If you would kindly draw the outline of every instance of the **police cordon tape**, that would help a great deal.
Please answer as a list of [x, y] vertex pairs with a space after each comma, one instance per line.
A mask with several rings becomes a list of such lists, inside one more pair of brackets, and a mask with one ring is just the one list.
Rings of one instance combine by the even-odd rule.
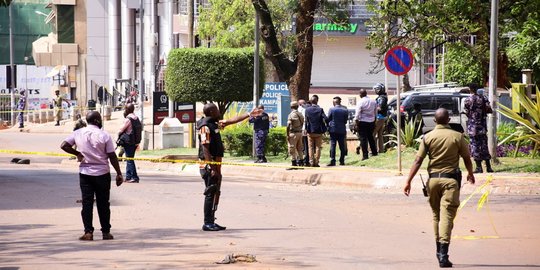
[[[136, 158], [131, 158], [123, 157], [118, 160], [123, 160], [146, 161], [158, 163], [172, 163], [195, 164], [205, 164], [228, 165], [235, 166], [256, 167], [279, 168], [293, 168], [297, 169], [320, 170], [344, 170], [341, 168], [307, 167], [274, 164], [270, 165], [271, 164], [232, 162], [227, 162], [203, 161], [192, 159], [175, 159], [153, 158], [146, 158], [142, 157]], [[73, 157], [73, 155], [65, 153], [45, 152], [26, 151], [16, 150], [0, 149], [0, 153], [5, 153], [27, 155], [52, 156], [67, 157]], [[400, 173], [396, 170], [390, 170], [359, 168], [347, 168], [348, 171], [371, 172]]]
[[[495, 235], [485, 236], [477, 236], [473, 235], [465, 236], [460, 236], [456, 235], [451, 238], [456, 239], [470, 240], [489, 239], [499, 239], [500, 237], [493, 221], [489, 206], [489, 196], [492, 189], [490, 187], [494, 179], [493, 175], [489, 175], [484, 183], [476, 188], [466, 199], [461, 202], [458, 208], [458, 214], [476, 194], [483, 193], [477, 203], [477, 211], [481, 210], [485, 207], [487, 210], [488, 218]], [[234, 162], [212, 162], [189, 159], [174, 159], [152, 158], [120, 158], [120, 160], [151, 161], [149, 162], [172, 163], [197, 164], [215, 164], [241, 166], [279, 168], [293, 168], [319, 170], [344, 170], [341, 168], [324, 168], [304, 167], [281, 165], [254, 164]], [[15, 150], [0, 149], [0, 153], [18, 154], [25, 155], [53, 156], [62, 157], [73, 157], [73, 155], [65, 153], [43, 152], [35, 152]], [[348, 171], [377, 172], [383, 172], [390, 173], [399, 171], [390, 170], [362, 169], [358, 168], [347, 168]], [[527, 178], [540, 179], [539, 177], [519, 177], [520, 179]], [[503, 177], [506, 178], [519, 178], [517, 177]]]
[[[278, 168], [293, 168], [301, 170], [303, 169], [310, 170], [333, 171], [343, 171], [344, 167], [312, 167], [294, 166], [282, 164], [255, 163], [235, 162], [226, 162], [202, 161], [194, 159], [175, 159], [153, 158], [132, 158], [122, 157], [118, 160], [123, 160], [146, 161], [158, 163], [173, 163], [196, 164], [205, 164], [228, 165], [234, 166], [255, 167]], [[50, 156], [69, 157], [73, 157], [73, 155], [65, 153], [47, 152], [26, 151], [20, 150], [0, 149], [0, 153], [5, 153], [29, 155]], [[404, 175], [396, 169], [377, 169], [361, 167], [353, 167], [347, 166], [346, 171], [365, 172], [378, 172], [392, 174], [399, 176]], [[505, 175], [503, 176], [497, 176], [497, 179], [531, 179], [540, 181], [540, 176], [515, 176]], [[409, 171], [407, 168], [402, 171]], [[493, 176], [491, 175], [487, 177]]]
[[[486, 178], [486, 180], [484, 183], [476, 188], [466, 199], [461, 202], [458, 208], [458, 215], [460, 210], [464, 208], [473, 196], [482, 192], [481, 196], [477, 203], [477, 211], [482, 210], [486, 205], [488, 218], [495, 235], [489, 236], [476, 236], [472, 235], [466, 236], [454, 236], [451, 238], [458, 239], [470, 240], [489, 239], [499, 239], [500, 237], [493, 221], [490, 210], [488, 202], [489, 202], [489, 194], [491, 193], [491, 189], [488, 189], [488, 187], [492, 182], [494, 178], [491, 175]], [[456, 218], [458, 216], [456, 213]]]

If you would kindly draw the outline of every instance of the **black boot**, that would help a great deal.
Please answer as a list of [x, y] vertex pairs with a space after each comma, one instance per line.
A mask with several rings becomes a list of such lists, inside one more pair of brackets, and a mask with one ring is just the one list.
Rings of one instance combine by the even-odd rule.
[[55, 125], [56, 126], [60, 126], [60, 124], [58, 120]]
[[452, 262], [450, 260], [449, 262], [449, 257], [448, 253], [449, 249], [449, 243], [441, 243], [440, 246], [440, 252], [438, 257], [439, 259], [439, 264], [440, 268], [449, 268], [453, 266]]
[[297, 165], [298, 167], [298, 164], [296, 160], [292, 160], [292, 164], [291, 165], [295, 167], [290, 167], [286, 168], [286, 170], [295, 170], [296, 168]]
[[262, 162], [260, 163], [267, 163], [268, 162], [265, 156], [264, 155], [262, 156], [261, 157]]
[[257, 160], [253, 163], [262, 163], [262, 156], [257, 156]]
[[486, 165], [486, 172], [490, 173], [494, 172], [491, 166], [490, 160], [488, 158], [486, 161], [485, 159]]
[[482, 164], [481, 165], [482, 161], [480, 160], [475, 160], [476, 166], [476, 170], [472, 173], [483, 173]]
[[437, 259], [439, 259], [440, 253], [440, 244], [441, 246], [440, 242], [436, 242], [436, 255]]

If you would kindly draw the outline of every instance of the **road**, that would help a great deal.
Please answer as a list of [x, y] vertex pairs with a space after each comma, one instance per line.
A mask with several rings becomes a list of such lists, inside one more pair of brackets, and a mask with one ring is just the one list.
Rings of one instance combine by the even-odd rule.
[[[113, 187], [111, 192], [112, 230], [116, 240], [84, 242], [76, 240], [83, 233], [80, 211], [77, 167], [59, 164], [58, 158], [37, 160], [30, 165], [9, 164], [10, 157], [2, 153], [0, 160], [0, 269], [264, 269], [436, 269], [430, 211], [425, 199], [418, 192], [408, 199], [397, 191], [356, 189], [268, 182], [262, 178], [245, 178], [225, 175], [217, 222], [229, 228], [224, 232], [203, 232], [200, 228], [202, 224], [202, 182], [196, 175], [188, 173], [173, 174], [148, 171], [141, 171], [141, 183]], [[489, 205], [491, 220], [486, 209], [477, 212], [474, 207], [477, 198], [458, 214], [454, 236], [501, 236], [497, 239], [466, 240], [461, 238], [454, 239], [450, 249], [451, 258], [457, 268], [476, 269], [529, 269], [540, 268], [540, 198], [536, 196], [490, 195]], [[215, 265], [229, 253], [247, 253], [256, 255], [258, 262], [229, 265]], [[96, 212], [94, 223], [99, 229]]]

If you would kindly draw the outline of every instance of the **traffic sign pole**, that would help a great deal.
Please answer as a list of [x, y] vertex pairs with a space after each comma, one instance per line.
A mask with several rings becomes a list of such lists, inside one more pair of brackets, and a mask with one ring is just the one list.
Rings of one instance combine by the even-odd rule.
[[396, 105], [397, 113], [397, 146], [398, 144], [397, 151], [397, 157], [398, 175], [402, 176], [402, 168], [401, 147], [401, 104], [400, 100], [401, 84], [400, 75], [398, 75], [397, 78], [397, 87], [396, 91], [397, 95], [397, 101]]
[[397, 76], [397, 87], [396, 91], [397, 97], [396, 107], [397, 117], [397, 121], [396, 125], [397, 131], [397, 156], [398, 174], [402, 176], [401, 143], [401, 99], [400, 93], [401, 91], [401, 76], [409, 72], [413, 65], [414, 60], [411, 52], [408, 48], [401, 46], [395, 46], [386, 53], [384, 62], [387, 70], [391, 73]]

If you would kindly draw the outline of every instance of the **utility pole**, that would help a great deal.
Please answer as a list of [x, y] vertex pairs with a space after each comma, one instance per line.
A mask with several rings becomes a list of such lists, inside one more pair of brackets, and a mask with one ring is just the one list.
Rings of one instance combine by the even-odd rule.
[[140, 5], [139, 15], [140, 23], [140, 53], [139, 66], [140, 76], [139, 80], [140, 94], [141, 114], [141, 118], [140, 120], [144, 127], [144, 108], [145, 92], [144, 69], [144, 46], [145, 48], [144, 41], [144, 4], [145, 0], [141, 0]]
[[11, 101], [10, 99], [11, 107], [11, 120], [10, 124], [11, 126], [15, 125], [15, 111], [14, 111], [16, 106], [15, 103], [15, 97], [14, 93], [15, 89], [15, 83], [16, 79], [15, 76], [14, 53], [13, 31], [12, 28], [13, 28], [12, 11], [13, 3], [10, 3], [9, 8], [9, 35], [10, 53], [10, 57], [11, 85], [9, 86], [10, 90], [10, 95]]
[[496, 150], [497, 146], [497, 139], [496, 135], [497, 125], [497, 79], [498, 49], [498, 18], [499, 0], [491, 0], [491, 16], [490, 39], [490, 54], [489, 77], [489, 100], [493, 109], [493, 113], [488, 116], [488, 146], [493, 162], [497, 164], [498, 163], [497, 152]]
[[188, 26], [188, 48], [194, 48], [194, 0], [187, 0], [187, 6]]
[[[259, 45], [260, 41], [259, 28], [259, 16], [258, 12], [255, 12], [255, 17], [254, 38], [255, 42], [254, 47], [254, 72], [253, 79], [254, 77], [253, 84], [253, 106], [254, 108], [258, 106], [259, 82]], [[254, 158], [256, 156], [255, 141], [256, 136], [255, 131], [253, 131], [252, 148], [252, 154]]]

